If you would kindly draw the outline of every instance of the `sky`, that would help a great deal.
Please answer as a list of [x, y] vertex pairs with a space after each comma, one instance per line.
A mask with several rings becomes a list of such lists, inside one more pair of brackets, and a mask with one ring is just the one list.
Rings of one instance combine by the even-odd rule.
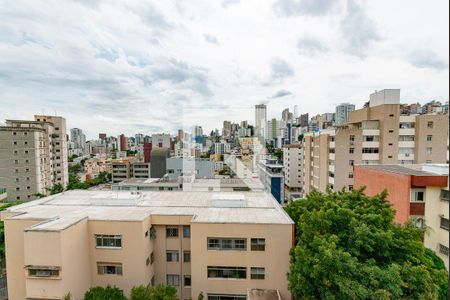
[[112, 0], [44, 1], [0, 0], [0, 123], [7, 119], [32, 119], [34, 114], [62, 115], [66, 118], [68, 128], [82, 128], [89, 138], [94, 138], [102, 131], [110, 135], [144, 133], [171, 132], [197, 124], [203, 126], [206, 131], [222, 127], [223, 120], [254, 122], [254, 104], [265, 103], [268, 107], [268, 116], [280, 118], [282, 109], [298, 106], [299, 112], [314, 114], [334, 111], [336, 104], [350, 102], [361, 108], [372, 92], [386, 88], [401, 88], [401, 102], [449, 101], [449, 0], [375, 0], [190, 0], [180, 1]]

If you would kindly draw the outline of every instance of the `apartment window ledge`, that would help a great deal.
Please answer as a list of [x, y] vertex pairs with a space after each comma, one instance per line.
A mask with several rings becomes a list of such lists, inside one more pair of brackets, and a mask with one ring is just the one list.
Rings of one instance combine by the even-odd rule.
[[249, 279], [246, 278], [208, 278], [208, 280], [212, 280], [217, 281], [221, 280], [232, 281], [245, 281]]
[[94, 248], [102, 250], [103, 249], [117, 250], [121, 250], [123, 248], [121, 247], [107, 247], [101, 246], [97, 246]]
[[28, 276], [25, 278], [29, 279], [46, 280], [62, 280], [62, 277], [58, 276], [60, 277], [56, 277], [48, 276], [49, 277], [43, 276]]

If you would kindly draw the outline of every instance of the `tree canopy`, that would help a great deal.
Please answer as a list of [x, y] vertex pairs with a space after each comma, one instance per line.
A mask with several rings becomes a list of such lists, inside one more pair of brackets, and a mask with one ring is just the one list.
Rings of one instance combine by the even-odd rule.
[[366, 196], [363, 190], [355, 190], [350, 192], [343, 191], [322, 193], [313, 190], [305, 199], [292, 202], [286, 207], [286, 211], [296, 223], [296, 245], [291, 252], [291, 265], [288, 277], [290, 289], [295, 298], [304, 299], [443, 299], [448, 298], [448, 274], [441, 259], [423, 246], [423, 231], [409, 223], [402, 225], [394, 224], [394, 210], [386, 199], [386, 193], [371, 197]]
[[84, 300], [127, 300], [122, 290], [116, 287], [107, 286], [106, 288], [102, 287], [96, 287], [92, 288], [88, 291], [85, 294]]
[[150, 287], [142, 286], [134, 287], [131, 292], [130, 300], [178, 300], [177, 295], [177, 289], [171, 286], [163, 285], [159, 285], [155, 287]]

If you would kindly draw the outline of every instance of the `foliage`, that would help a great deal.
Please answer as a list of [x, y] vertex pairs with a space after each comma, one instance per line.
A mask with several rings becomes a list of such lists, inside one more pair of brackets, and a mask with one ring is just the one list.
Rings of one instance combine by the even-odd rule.
[[203, 292], [200, 292], [198, 296], [198, 300], [203, 300], [204, 298]]
[[69, 292], [64, 296], [63, 300], [72, 300], [73, 299], [71, 293]]
[[82, 165], [80, 164], [72, 164], [74, 165], [70, 165], [69, 168], [68, 172], [71, 174], [75, 174], [79, 173], [82, 169]]
[[67, 190], [83, 189], [87, 189], [89, 188], [89, 184], [85, 182], [82, 182], [77, 175], [71, 174], [69, 176], [69, 181], [67, 186]]
[[68, 162], [73, 162], [75, 158], [78, 158], [78, 155], [74, 154], [74, 155], [68, 157]]
[[[4, 227], [4, 222], [2, 221], [0, 221], [0, 257], [4, 257], [5, 255], [5, 246]], [[24, 203], [21, 201], [17, 201], [15, 202], [5, 203], [0, 206], [0, 211], [2, 211], [10, 207]]]
[[135, 150], [134, 151], [132, 150], [126, 150], [127, 156], [134, 156], [139, 152]]
[[64, 189], [62, 184], [58, 183], [54, 185], [53, 186], [50, 190], [50, 194], [52, 195], [60, 193], [62, 193]]
[[277, 159], [278, 161], [282, 161], [283, 157], [283, 151], [280, 149], [275, 149], [273, 154]]
[[100, 287], [96, 287], [92, 288], [88, 291], [85, 294], [84, 300], [127, 300], [122, 290], [116, 287], [107, 286], [106, 288]]
[[294, 297], [300, 299], [406, 299], [447, 299], [448, 295], [447, 271], [443, 267], [442, 260], [423, 246], [423, 232], [409, 223], [398, 225], [393, 223], [395, 212], [386, 200], [386, 193], [372, 197], [366, 196], [361, 189], [350, 192], [329, 192], [325, 194], [315, 191], [311, 192], [306, 199], [292, 202], [286, 207], [286, 211], [296, 223], [296, 245], [291, 252], [291, 266], [288, 276], [290, 289]]
[[177, 289], [171, 286], [163, 285], [159, 285], [155, 287], [148, 287], [142, 286], [134, 287], [131, 292], [130, 300], [178, 300], [177, 295]]

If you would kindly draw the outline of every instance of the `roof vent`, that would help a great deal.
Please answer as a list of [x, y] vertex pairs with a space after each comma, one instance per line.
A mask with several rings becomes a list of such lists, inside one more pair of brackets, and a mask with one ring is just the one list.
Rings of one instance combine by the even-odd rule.
[[246, 207], [246, 200], [244, 195], [240, 193], [216, 193], [212, 195], [211, 201], [212, 207], [223, 208], [241, 208]]

